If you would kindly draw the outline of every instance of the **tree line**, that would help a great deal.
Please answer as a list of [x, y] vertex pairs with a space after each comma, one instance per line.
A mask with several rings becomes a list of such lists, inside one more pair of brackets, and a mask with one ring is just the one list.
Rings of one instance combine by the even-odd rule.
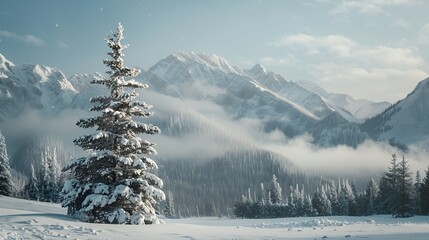
[[[60, 201], [60, 191], [63, 185], [66, 175], [61, 173], [60, 164], [57, 157], [57, 151], [56, 147], [49, 147], [48, 145], [38, 144], [31, 144], [39, 147], [30, 147], [32, 155], [28, 155], [29, 164], [24, 164], [21, 168], [30, 168], [30, 175], [24, 186], [20, 186], [13, 177], [11, 173], [11, 168], [9, 164], [9, 158], [7, 152], [7, 147], [5, 141], [5, 137], [0, 133], [0, 194], [2, 195], [18, 197], [33, 200], [57, 203]], [[22, 177], [27, 175], [23, 174]]]
[[339, 179], [338, 181], [323, 185], [317, 189], [313, 194], [309, 194], [304, 188], [297, 185], [294, 187], [290, 186], [290, 194], [285, 197], [281, 195], [282, 190], [275, 174], [267, 188], [261, 183], [258, 191], [253, 191], [249, 188], [247, 193], [242, 195], [241, 200], [236, 202], [234, 206], [234, 216], [238, 218], [270, 218], [316, 216], [342, 215], [347, 216], [364, 216], [376, 214], [390, 214], [395, 217], [409, 217], [415, 215], [425, 215], [429, 214], [429, 168], [426, 172], [426, 175], [422, 181], [419, 171], [413, 184], [408, 162], [403, 155], [402, 160], [398, 160], [397, 155], [393, 154], [391, 159], [389, 169], [383, 174], [378, 184], [373, 178], [369, 181], [364, 191], [359, 193], [353, 185], [346, 179]]

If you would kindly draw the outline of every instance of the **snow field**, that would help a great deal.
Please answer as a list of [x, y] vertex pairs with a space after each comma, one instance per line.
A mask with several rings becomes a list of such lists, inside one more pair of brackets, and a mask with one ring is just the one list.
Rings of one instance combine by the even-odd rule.
[[387, 215], [363, 217], [315, 217], [268, 219], [243, 219], [209, 218], [165, 219], [166, 224], [140, 226], [124, 225], [92, 224], [78, 221], [66, 215], [66, 211], [57, 204], [53, 204], [31, 201], [0, 196], [0, 239], [10, 240], [33, 239], [76, 239], [80, 240], [89, 239], [198, 239], [341, 239], [351, 239], [408, 240], [429, 240], [429, 216], [420, 216], [404, 219], [396, 219]]

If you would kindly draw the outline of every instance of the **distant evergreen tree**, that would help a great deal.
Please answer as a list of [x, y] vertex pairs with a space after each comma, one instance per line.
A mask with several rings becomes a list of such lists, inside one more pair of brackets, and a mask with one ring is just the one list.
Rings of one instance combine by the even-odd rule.
[[243, 195], [242, 194], [241, 200], [236, 202], [234, 206], [234, 216], [237, 218], [242, 218], [247, 217], [246, 214], [248, 211], [247, 209], [250, 204], [250, 203], [247, 198]]
[[31, 176], [23, 191], [24, 191], [23, 195], [27, 198], [31, 200], [35, 200], [39, 201], [40, 197], [40, 194], [38, 186], [40, 186], [39, 185], [36, 174], [33, 164], [31, 164]]
[[424, 179], [423, 180], [420, 190], [421, 208], [421, 213], [424, 215], [429, 215], [429, 166], [427, 170], [426, 169], [426, 174]]
[[300, 190], [298, 185], [297, 184], [295, 188], [294, 189], [291, 185], [290, 190], [291, 191], [289, 199], [288, 198], [289, 213], [288, 215], [293, 217], [298, 216], [302, 216], [306, 213], [306, 209], [304, 209], [305, 203], [305, 194], [303, 186], [301, 190]]
[[408, 217], [413, 215], [414, 211], [412, 204], [412, 200], [413, 188], [411, 174], [409, 169], [408, 162], [405, 158], [405, 156], [403, 156], [402, 160], [399, 164], [398, 169], [399, 183], [399, 187], [397, 192], [398, 196], [398, 201], [393, 212], [396, 217]]
[[422, 182], [421, 176], [419, 171], [417, 171], [416, 174], [413, 192], [413, 200], [412, 202], [415, 214], [419, 215], [420, 213], [421, 215], [421, 198], [420, 194], [422, 186], [423, 185]]
[[168, 218], [176, 218], [176, 211], [175, 209], [173, 195], [171, 191], [168, 191], [167, 195], [166, 196], [166, 202], [164, 212], [164, 216]]
[[367, 186], [365, 190], [364, 201], [364, 205], [365, 209], [361, 209], [363, 214], [366, 215], [372, 215], [376, 213], [376, 203], [378, 196], [379, 192], [379, 188], [376, 182], [371, 177], [371, 179]]
[[415, 183], [414, 185], [416, 189], [422, 188], [421, 187], [422, 183], [421, 174], [420, 176], [420, 171], [416, 171]]
[[363, 193], [355, 195], [356, 207], [355, 215], [353, 216], [363, 216], [368, 215], [367, 207], [368, 207], [366, 196], [364, 191]]
[[39, 169], [37, 176], [38, 181], [39, 197], [39, 201], [47, 202], [48, 201], [46, 196], [47, 196], [48, 193], [47, 188], [47, 175], [46, 177], [47, 169], [46, 160], [42, 155], [42, 162]]
[[349, 214], [349, 201], [346, 192], [342, 191], [341, 192], [339, 195], [339, 204], [340, 208], [339, 215], [346, 216], [350, 215]]
[[[48, 155], [46, 157], [46, 162], [47, 167], [45, 172], [46, 174], [45, 178], [46, 180], [46, 185], [45, 189], [46, 189], [45, 197], [46, 201], [51, 202], [55, 202], [53, 203], [59, 202], [59, 192], [60, 190], [58, 184], [60, 179], [59, 172], [59, 165], [56, 156], [56, 150], [54, 149], [52, 155]], [[48, 154], [49, 154], [49, 148], [48, 150]]]
[[311, 196], [307, 195], [304, 200], [304, 209], [303, 216], [306, 217], [306, 216], [308, 217], [315, 216], [316, 214], [316, 210], [313, 208]]
[[267, 202], [267, 200], [265, 188], [263, 183], [260, 183], [259, 193], [258, 197], [258, 201], [261, 205], [265, 205]]
[[297, 216], [296, 199], [297, 199], [296, 192], [293, 186], [290, 186], [290, 193], [288, 199], [288, 216], [294, 217]]
[[7, 149], [5, 141], [5, 137], [3, 136], [1, 132], [0, 133], [0, 195], [2, 195], [11, 196], [13, 191], [13, 185], [12, 185], [9, 161], [9, 158], [7, 153]]
[[390, 166], [388, 170], [380, 180], [379, 190], [380, 188], [379, 195], [377, 201], [376, 207], [378, 213], [383, 214], [393, 214], [399, 200], [398, 197], [399, 181], [398, 167], [397, 158], [396, 154], [392, 154], [392, 158], [390, 162]]
[[305, 211], [304, 209], [304, 205], [305, 197], [304, 189], [303, 187], [300, 191], [298, 188], [298, 185], [296, 189], [296, 194], [297, 196], [295, 204], [296, 204], [296, 214], [299, 216], [303, 216]]
[[273, 176], [271, 182], [270, 195], [270, 199], [273, 204], [281, 203], [282, 199], [282, 189], [280, 186], [280, 185], [277, 180], [277, 178], [273, 173]]
[[337, 191], [337, 187], [334, 182], [331, 185], [327, 186], [327, 194], [328, 198], [331, 203], [332, 211], [332, 215], [336, 216], [341, 215], [341, 208], [339, 200], [339, 195]]
[[322, 189], [317, 189], [312, 200], [312, 204], [317, 216], [328, 216], [332, 215], [332, 211], [331, 204], [326, 194], [324, 187], [320, 188]]
[[359, 194], [358, 193], [355, 185], [353, 181], [351, 185], [350, 184], [351, 189], [351, 193], [349, 196], [349, 216], [357, 216], [359, 212], [359, 207], [358, 198]]
[[68, 214], [79, 215], [84, 221], [101, 223], [152, 224], [160, 223], [156, 215], [155, 204], [165, 199], [165, 195], [162, 191], [163, 181], [150, 171], [157, 168], [155, 161], [145, 156], [158, 153], [154, 148], [154, 144], [140, 138], [137, 134], [156, 134], [160, 132], [159, 127], [135, 121], [132, 118], [148, 117], [153, 114], [147, 111], [153, 106], [134, 99], [138, 96], [134, 89], [141, 89], [149, 87], [133, 79], [128, 81], [128, 77], [134, 77], [139, 73], [138, 69], [125, 67], [122, 57], [125, 55], [121, 52], [128, 46], [122, 45], [123, 33], [123, 26], [119, 23], [116, 31], [106, 39], [108, 47], [112, 50], [108, 54], [112, 59], [103, 61], [110, 69], [107, 73], [110, 77], [94, 79], [91, 83], [105, 85], [111, 92], [106, 96], [99, 96], [92, 98], [91, 102], [97, 104], [90, 110], [100, 112], [99, 116], [78, 120], [77, 125], [82, 128], [96, 128], [98, 133], [81, 137], [74, 140], [75, 144], [91, 152], [88, 156], [76, 159], [67, 163], [63, 170], [71, 170], [71, 179], [66, 181], [62, 190], [64, 197], [62, 206], [68, 208]]
[[356, 215], [357, 209], [357, 205], [354, 188], [349, 184], [348, 180], [345, 179], [344, 178], [340, 184], [341, 186], [339, 195], [338, 199], [339, 205], [339, 215], [349, 216], [352, 215]]

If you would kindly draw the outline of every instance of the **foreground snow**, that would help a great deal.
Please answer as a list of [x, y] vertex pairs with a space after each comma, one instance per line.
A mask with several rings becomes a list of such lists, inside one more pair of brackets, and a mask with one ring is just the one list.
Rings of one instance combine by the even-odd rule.
[[325, 238], [334, 239], [357, 239], [361, 238], [374, 239], [420, 239], [424, 240], [429, 239], [429, 216], [421, 216], [405, 219], [394, 219], [389, 216], [349, 217], [322, 217], [300, 218], [266, 219], [224, 219], [214, 218], [166, 219], [166, 224], [142, 226], [91, 224], [78, 221], [67, 216], [62, 208], [57, 204], [53, 204], [29, 201], [0, 196], [0, 239], [12, 240], [17, 239], [321, 239]]

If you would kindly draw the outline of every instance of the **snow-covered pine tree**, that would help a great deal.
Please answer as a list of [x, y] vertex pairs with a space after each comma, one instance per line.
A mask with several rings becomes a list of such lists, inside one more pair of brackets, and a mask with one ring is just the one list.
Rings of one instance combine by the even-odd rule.
[[164, 215], [164, 216], [168, 218], [176, 218], [176, 213], [174, 203], [173, 195], [171, 191], [168, 191], [166, 198], [165, 204]]
[[259, 194], [258, 198], [258, 202], [263, 205], [265, 205], [267, 202], [267, 200], [265, 188], [263, 183], [260, 183]]
[[332, 211], [332, 215], [340, 215], [340, 208], [341, 208], [339, 200], [339, 196], [337, 190], [337, 189], [341, 189], [341, 187], [338, 188], [334, 182], [327, 187], [327, 191], [326, 193], [330, 202], [331, 202]]
[[59, 201], [59, 185], [58, 187], [59, 179], [60, 177], [58, 172], [59, 166], [56, 156], [56, 151], [55, 147], [51, 156], [48, 148], [47, 154], [46, 159], [47, 168], [45, 172], [46, 174], [45, 179], [46, 177], [46, 195], [45, 197], [48, 202], [55, 202], [55, 203]]
[[274, 204], [280, 204], [282, 200], [282, 190], [279, 183], [278, 184], [277, 177], [274, 175], [276, 174], [273, 174], [271, 184], [270, 194], [271, 202]]
[[123, 36], [123, 26], [119, 23], [116, 31], [106, 39], [108, 47], [112, 50], [108, 54], [112, 59], [103, 61], [110, 69], [107, 73], [110, 77], [95, 79], [90, 83], [105, 85], [110, 91], [109, 96], [99, 96], [92, 98], [91, 102], [97, 104], [90, 110], [100, 112], [100, 116], [78, 120], [77, 125], [83, 128], [95, 128], [98, 132], [92, 135], [87, 135], [74, 140], [75, 144], [90, 152], [88, 156], [79, 158], [68, 162], [63, 170], [71, 170], [71, 179], [66, 181], [62, 190], [64, 197], [62, 206], [68, 208], [68, 213], [78, 215], [86, 221], [99, 223], [154, 224], [159, 223], [154, 207], [156, 203], [165, 199], [165, 195], [161, 189], [164, 182], [149, 170], [157, 168], [157, 164], [146, 155], [155, 154], [154, 144], [140, 138], [137, 134], [156, 134], [160, 132], [159, 127], [134, 121], [133, 118], [140, 117], [148, 117], [153, 114], [147, 111], [153, 106], [134, 99], [138, 96], [134, 89], [141, 89], [149, 87], [130, 78], [135, 76], [139, 73], [138, 69], [125, 67], [122, 57], [125, 55], [121, 52], [127, 47], [121, 43]]
[[304, 200], [304, 215], [302, 216], [314, 216], [316, 215], [316, 211], [314, 209], [312, 204], [312, 200], [310, 196], [308, 195], [307, 195]]
[[317, 216], [329, 216], [333, 213], [332, 212], [331, 204], [326, 194], [324, 187], [323, 188], [323, 185], [321, 189], [317, 188], [317, 189], [312, 200], [312, 203], [313, 207], [317, 213]]
[[29, 181], [24, 188], [24, 193], [23, 195], [27, 198], [31, 200], [39, 200], [40, 196], [39, 188], [38, 187], [39, 185], [34, 167], [33, 163], [32, 165], [31, 163], [31, 177], [29, 180]]
[[13, 191], [13, 186], [11, 181], [11, 177], [9, 161], [5, 139], [5, 138], [0, 131], [0, 195], [2, 195], [11, 196]]
[[39, 197], [38, 200], [41, 201], [45, 202], [49, 202], [49, 192], [48, 187], [49, 183], [48, 172], [48, 164], [46, 156], [47, 156], [47, 149], [45, 149], [44, 152], [40, 152], [41, 157], [40, 158], [41, 160], [37, 178], [38, 180]]
[[377, 184], [374, 179], [371, 178], [371, 179], [366, 188], [365, 191], [364, 199], [365, 203], [365, 209], [362, 209], [362, 211], [366, 211], [363, 213], [366, 215], [372, 215], [376, 213], [376, 209], [375, 206], [376, 200], [378, 197], [379, 192], [379, 188]]
[[344, 182], [344, 186], [343, 184], [342, 189], [345, 193], [346, 198], [348, 202], [348, 208], [349, 206], [348, 215], [351, 216], [356, 216], [357, 214], [357, 203], [356, 199], [357, 193], [356, 189], [353, 183], [351, 184], [350, 185], [347, 179], [342, 182]]
[[289, 210], [289, 215], [295, 217], [304, 215], [304, 210], [305, 212], [304, 205], [305, 195], [303, 187], [302, 187], [301, 191], [299, 188], [298, 183], [295, 188], [291, 186], [290, 187], [290, 196], [288, 200]]

